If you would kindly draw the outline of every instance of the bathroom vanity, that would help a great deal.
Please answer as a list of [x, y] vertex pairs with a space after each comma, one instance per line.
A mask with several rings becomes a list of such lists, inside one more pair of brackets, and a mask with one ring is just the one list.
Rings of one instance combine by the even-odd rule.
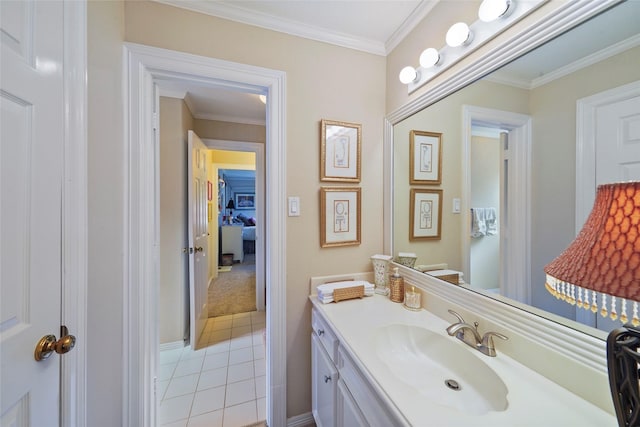
[[[445, 328], [457, 320], [453, 317], [447, 321], [425, 310], [415, 312], [404, 309], [402, 304], [393, 303], [386, 296], [377, 295], [324, 305], [312, 294], [312, 375], [313, 415], [318, 426], [489, 426], [616, 426], [615, 416], [562, 387], [501, 352], [502, 341], [496, 342], [497, 357], [486, 356], [446, 333]], [[482, 322], [479, 328], [484, 333]], [[500, 330], [507, 335], [509, 330]]]

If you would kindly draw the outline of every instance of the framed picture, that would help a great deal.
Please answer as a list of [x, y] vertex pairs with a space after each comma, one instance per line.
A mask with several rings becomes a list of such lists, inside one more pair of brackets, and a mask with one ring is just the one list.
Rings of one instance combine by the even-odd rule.
[[441, 240], [442, 206], [442, 198], [443, 190], [420, 189], [412, 188], [410, 191], [410, 198], [409, 221], [410, 225], [409, 232], [409, 241], [424, 240]]
[[410, 184], [441, 184], [442, 166], [441, 168], [442, 156], [442, 134], [438, 133], [413, 130], [410, 131]]
[[239, 210], [244, 209], [255, 209], [255, 193], [235, 193], [235, 209]]
[[327, 247], [357, 245], [361, 244], [361, 188], [337, 187], [321, 187], [320, 191], [321, 221], [321, 247]]
[[356, 183], [361, 181], [361, 124], [356, 124], [322, 119], [321, 122], [321, 150], [320, 181], [349, 182]]

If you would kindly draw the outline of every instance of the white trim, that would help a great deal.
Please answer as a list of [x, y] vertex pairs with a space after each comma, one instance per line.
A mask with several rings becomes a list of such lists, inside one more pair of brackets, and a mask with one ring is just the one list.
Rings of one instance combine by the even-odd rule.
[[[486, 54], [476, 58], [467, 65], [458, 67], [452, 76], [436, 87], [425, 92], [391, 113], [385, 119], [384, 145], [385, 159], [384, 170], [385, 190], [385, 216], [384, 247], [386, 253], [392, 253], [392, 228], [393, 224], [391, 212], [393, 199], [392, 175], [393, 155], [393, 126], [413, 114], [453, 93], [485, 75], [618, 2], [612, 1], [595, 0], [590, 2], [578, 1], [570, 1], [558, 7], [553, 13], [541, 17], [534, 23], [514, 35], [502, 44], [497, 44]], [[545, 346], [550, 346], [560, 353], [601, 373], [606, 372], [606, 357], [605, 342], [601, 339], [578, 331], [581, 325], [575, 324], [575, 329], [563, 325], [572, 322], [561, 319], [563, 323], [550, 321], [540, 316], [554, 317], [528, 306], [526, 311], [460, 287], [443, 285], [430, 285], [436, 280], [407, 268], [401, 267], [406, 280], [427, 286], [431, 290], [464, 307], [473, 307], [475, 311], [489, 321], [504, 323], [518, 327], [522, 337]]]
[[[266, 122], [265, 120], [258, 120], [250, 119], [245, 117], [217, 114], [195, 114], [193, 118], [199, 119], [225, 122], [238, 123], [242, 124], [251, 125], [265, 126]], [[186, 101], [189, 97], [184, 100]]]
[[256, 176], [255, 181], [257, 210], [256, 211], [256, 267], [256, 306], [258, 311], [264, 311], [266, 303], [264, 295], [265, 255], [264, 223], [265, 219], [265, 187], [264, 183], [265, 179], [264, 162], [264, 144], [260, 143], [235, 141], [216, 140], [203, 138], [202, 140], [207, 147], [212, 149], [234, 151], [252, 152], [256, 154], [255, 166]]
[[[531, 303], [531, 253], [530, 249], [531, 235], [530, 215], [531, 197], [531, 149], [532, 139], [531, 118], [526, 115], [486, 108], [463, 105], [462, 124], [463, 145], [462, 154], [462, 200], [461, 219], [465, 227], [462, 234], [463, 267], [466, 277], [470, 277], [470, 209], [469, 202], [471, 198], [471, 139], [473, 122], [492, 123], [499, 123], [501, 128], [509, 131], [510, 161], [508, 198], [509, 202], [508, 217], [501, 220], [501, 230], [504, 230], [503, 224], [509, 224], [505, 233], [501, 233], [500, 286], [504, 295], [517, 301], [527, 304]], [[505, 242], [520, 242], [516, 245], [511, 245], [505, 250]]]
[[61, 320], [76, 337], [78, 343], [72, 352], [61, 358], [61, 411], [60, 418], [62, 426], [86, 426], [86, 408], [87, 278], [87, 247], [88, 243], [87, 192], [88, 181], [87, 168], [87, 58], [86, 54], [87, 24], [86, 1], [64, 1], [64, 13], [64, 132], [63, 207], [63, 272]]
[[157, 147], [153, 145], [152, 125], [153, 95], [150, 91], [156, 78], [171, 79], [186, 82], [194, 81], [214, 83], [238, 90], [262, 91], [267, 93], [266, 194], [266, 256], [267, 276], [267, 361], [267, 420], [269, 425], [286, 425], [286, 202], [286, 124], [285, 111], [286, 93], [284, 72], [135, 44], [124, 43], [125, 99], [125, 162], [127, 174], [125, 178], [125, 259], [124, 296], [123, 425], [151, 425], [155, 418], [156, 404], [152, 391], [154, 375], [152, 359], [158, 358], [151, 331], [157, 329], [157, 237], [151, 233], [157, 223], [157, 195], [158, 173], [156, 160]]

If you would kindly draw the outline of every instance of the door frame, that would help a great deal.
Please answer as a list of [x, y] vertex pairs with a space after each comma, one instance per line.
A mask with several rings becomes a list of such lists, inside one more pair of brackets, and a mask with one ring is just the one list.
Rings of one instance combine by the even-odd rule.
[[265, 240], [261, 237], [264, 235], [265, 213], [265, 175], [264, 160], [265, 144], [252, 142], [234, 141], [202, 138], [202, 140], [208, 148], [218, 150], [230, 151], [251, 152], [255, 153], [255, 166], [256, 176], [255, 180], [256, 194], [256, 205], [258, 209], [256, 212], [256, 230], [257, 238], [255, 242], [256, 266], [256, 306], [258, 311], [264, 311], [266, 303], [264, 290], [265, 258]]
[[286, 425], [286, 243], [286, 199], [286, 72], [131, 43], [124, 43], [125, 119], [125, 221], [126, 234], [124, 243], [125, 275], [123, 282], [124, 307], [123, 332], [124, 336], [123, 367], [123, 425], [154, 425], [157, 411], [154, 390], [158, 351], [157, 330], [158, 246], [157, 234], [159, 169], [157, 164], [158, 148], [154, 142], [153, 127], [157, 121], [152, 92], [154, 80], [160, 78], [202, 83], [248, 92], [267, 95], [267, 138], [265, 158], [266, 177], [265, 238], [267, 305], [267, 341], [266, 345], [267, 367], [267, 424], [272, 425]]
[[88, 221], [87, 98], [87, 6], [85, 1], [64, 1], [63, 6], [64, 60], [63, 73], [64, 85], [63, 102], [64, 108], [64, 157], [62, 191], [62, 291], [61, 324], [68, 326], [70, 333], [76, 336], [77, 344], [73, 351], [61, 357], [60, 426], [86, 426], [87, 299], [88, 271]]
[[[509, 131], [509, 144], [511, 149], [509, 179], [509, 193], [510, 207], [505, 218], [503, 214], [500, 226], [501, 234], [500, 287], [505, 296], [527, 304], [531, 304], [531, 258], [530, 254], [531, 216], [530, 212], [531, 196], [531, 164], [532, 124], [530, 116], [521, 114], [493, 109], [464, 105], [462, 124], [463, 140], [462, 169], [463, 173], [461, 221], [464, 226], [461, 245], [463, 250], [463, 271], [469, 272], [470, 264], [470, 218], [471, 176], [470, 172], [472, 125], [476, 123], [498, 125], [501, 129]], [[503, 243], [505, 241], [522, 243], [503, 251]]]

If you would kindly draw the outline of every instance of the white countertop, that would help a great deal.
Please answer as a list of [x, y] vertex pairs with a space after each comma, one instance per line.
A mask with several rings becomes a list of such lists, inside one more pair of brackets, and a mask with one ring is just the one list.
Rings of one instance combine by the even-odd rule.
[[[376, 295], [358, 300], [351, 300], [327, 304], [320, 303], [314, 295], [311, 300], [335, 331], [341, 344], [354, 356], [360, 368], [386, 395], [381, 397], [400, 412], [410, 425], [443, 427], [448, 426], [529, 426], [596, 427], [617, 426], [616, 417], [565, 389], [500, 352], [500, 341], [496, 340], [497, 357], [488, 357], [469, 347], [459, 340], [446, 334], [445, 328], [451, 324], [425, 310], [414, 312], [404, 309], [401, 304], [391, 302], [387, 297]], [[492, 411], [482, 415], [472, 415], [431, 402], [420, 394], [418, 390], [396, 378], [375, 353], [375, 332], [377, 328], [394, 324], [416, 325], [431, 330], [457, 342], [461, 351], [468, 351], [476, 356], [497, 373], [508, 388], [508, 407], [505, 411], [497, 412]]]

